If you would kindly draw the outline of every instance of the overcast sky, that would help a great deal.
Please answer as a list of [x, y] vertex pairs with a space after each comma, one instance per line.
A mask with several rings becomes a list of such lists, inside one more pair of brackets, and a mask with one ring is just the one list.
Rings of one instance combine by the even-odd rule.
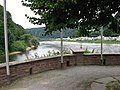
[[[40, 27], [41, 26], [31, 24], [27, 18], [26, 19], [25, 14], [27, 14], [31, 16], [35, 16], [34, 15], [30, 9], [24, 6], [22, 6], [21, 0], [6, 0], [6, 4], [7, 10], [8, 11], [11, 13], [13, 21], [18, 24], [23, 26], [25, 29], [28, 28]], [[0, 3], [3, 7], [3, 0], [0, 0]]]

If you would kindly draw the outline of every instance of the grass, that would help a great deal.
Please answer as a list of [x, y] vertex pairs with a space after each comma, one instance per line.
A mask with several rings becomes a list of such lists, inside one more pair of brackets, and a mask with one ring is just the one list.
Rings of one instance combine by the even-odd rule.
[[[63, 41], [70, 42], [75, 42], [88, 43], [101, 43], [101, 40], [65, 40]], [[106, 44], [120, 44], [120, 41], [110, 40], [103, 40], [103, 43]], [[47, 40], [55, 41], [59, 41], [61, 40], [57, 40], [52, 38], [53, 39], [43, 39], [43, 41], [49, 41]]]
[[[101, 40], [64, 40], [70, 42], [75, 42], [88, 43], [101, 43]], [[106, 44], [120, 44], [120, 41], [116, 41], [108, 40], [103, 40], [103, 43]]]
[[86, 80], [82, 81], [82, 83], [84, 90], [91, 90], [91, 84], [95, 81], [91, 80]]
[[82, 83], [84, 90], [91, 90], [91, 86], [94, 81], [94, 83], [103, 84], [102, 82], [95, 81], [95, 79], [93, 80], [86, 80], [82, 81]]
[[106, 89], [104, 90], [120, 90], [120, 83], [117, 81], [112, 81], [108, 83], [107, 82]]
[[120, 80], [117, 79], [113, 77], [113, 79], [117, 80], [116, 81], [112, 81], [106, 84], [106, 89], [104, 90], [120, 90]]

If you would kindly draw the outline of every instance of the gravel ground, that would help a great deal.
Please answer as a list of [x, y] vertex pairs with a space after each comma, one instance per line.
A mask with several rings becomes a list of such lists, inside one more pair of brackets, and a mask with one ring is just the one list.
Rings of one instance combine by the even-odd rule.
[[120, 66], [78, 66], [74, 67], [71, 67], [64, 70], [54, 70], [41, 73], [32, 75], [21, 79], [19, 79], [13, 82], [9, 85], [3, 86], [4, 87], [0, 87], [0, 90], [84, 90], [82, 83], [83, 80], [92, 80], [106, 77], [115, 76], [120, 76]]

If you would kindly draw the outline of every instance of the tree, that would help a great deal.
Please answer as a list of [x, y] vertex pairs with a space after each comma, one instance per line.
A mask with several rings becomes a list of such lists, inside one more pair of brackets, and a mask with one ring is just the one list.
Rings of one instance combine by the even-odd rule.
[[91, 32], [89, 36], [91, 37], [95, 37], [100, 36], [100, 32]]
[[13, 47], [11, 47], [13, 51], [26, 51], [27, 46], [25, 42], [23, 41], [14, 41], [11, 46]]
[[[9, 52], [16, 50], [16, 49], [14, 49], [16, 48], [21, 48], [19, 47], [23, 48], [24, 49], [24, 47], [22, 47], [25, 46], [26, 47], [23, 42], [24, 40], [25, 44], [27, 44], [27, 42], [29, 42], [30, 41], [31, 38], [29, 40], [29, 41], [25, 41], [27, 40], [25, 39], [26, 38], [22, 39], [22, 42], [17, 42], [15, 41], [21, 41], [21, 34], [22, 35], [26, 36], [24, 35], [28, 34], [24, 29], [23, 27], [19, 25], [12, 21], [12, 17], [10, 13], [8, 11], [7, 14], [7, 22], [8, 36]], [[0, 5], [0, 55], [4, 54], [5, 52], [5, 45], [4, 42], [5, 44], [4, 39], [4, 17], [3, 6]], [[21, 43], [23, 43], [23, 45], [23, 46], [20, 46], [21, 44]], [[14, 48], [12, 47], [15, 46]], [[18, 44], [19, 44], [20, 44], [19, 46]], [[16, 46], [15, 45], [16, 45], [18, 46]]]
[[104, 29], [103, 36], [108, 37], [113, 35], [114, 34], [112, 30], [108, 29], [106, 29], [105, 31]]
[[32, 47], [32, 45], [36, 47], [40, 44], [39, 43], [38, 39], [34, 37], [35, 38], [31, 38], [30, 43]]
[[85, 27], [81, 26], [83, 27], [79, 27], [77, 34], [77, 36], [78, 36], [82, 37], [89, 36], [90, 31]]
[[115, 16], [114, 15], [114, 19], [109, 26], [110, 30], [111, 28], [113, 32], [119, 34], [120, 34], [120, 13], [117, 12]]
[[109, 22], [113, 21], [114, 18], [112, 14], [119, 12], [120, 8], [120, 4], [119, 0], [22, 0], [22, 4], [27, 7], [31, 7], [30, 8], [35, 14], [39, 16], [39, 18], [34, 17], [30, 17], [27, 15], [26, 15], [30, 22], [34, 24], [39, 24], [37, 25], [45, 24], [46, 26], [46, 33], [49, 34], [56, 30], [60, 30], [67, 27], [68, 28], [77, 28], [79, 26], [84, 26], [89, 28], [97, 26], [106, 26]]
[[29, 46], [30, 45], [29, 42], [33, 36], [30, 34], [25, 34], [21, 36], [21, 40], [25, 40], [25, 44], [26, 42]]

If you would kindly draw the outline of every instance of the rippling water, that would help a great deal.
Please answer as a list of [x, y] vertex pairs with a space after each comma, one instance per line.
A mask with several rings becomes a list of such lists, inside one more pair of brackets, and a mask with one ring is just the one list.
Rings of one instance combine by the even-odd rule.
[[[60, 41], [42, 41], [37, 49], [29, 51], [29, 52], [22, 54], [21, 54], [10, 56], [10, 58], [12, 61], [17, 60], [26, 60], [28, 56], [29, 59], [31, 59], [35, 58], [35, 54], [36, 55], [40, 57], [43, 57], [47, 55], [49, 50], [50, 51], [52, 52], [53, 50], [57, 52], [60, 51]], [[68, 50], [76, 48], [80, 48], [81, 45], [83, 49], [87, 49], [86, 48], [91, 51], [94, 49], [94, 53], [100, 53], [100, 46], [101, 48], [100, 44], [92, 43], [87, 43], [73, 42], [64, 42], [64, 48], [68, 49]], [[103, 53], [120, 53], [120, 44], [104, 44], [103, 47]]]

